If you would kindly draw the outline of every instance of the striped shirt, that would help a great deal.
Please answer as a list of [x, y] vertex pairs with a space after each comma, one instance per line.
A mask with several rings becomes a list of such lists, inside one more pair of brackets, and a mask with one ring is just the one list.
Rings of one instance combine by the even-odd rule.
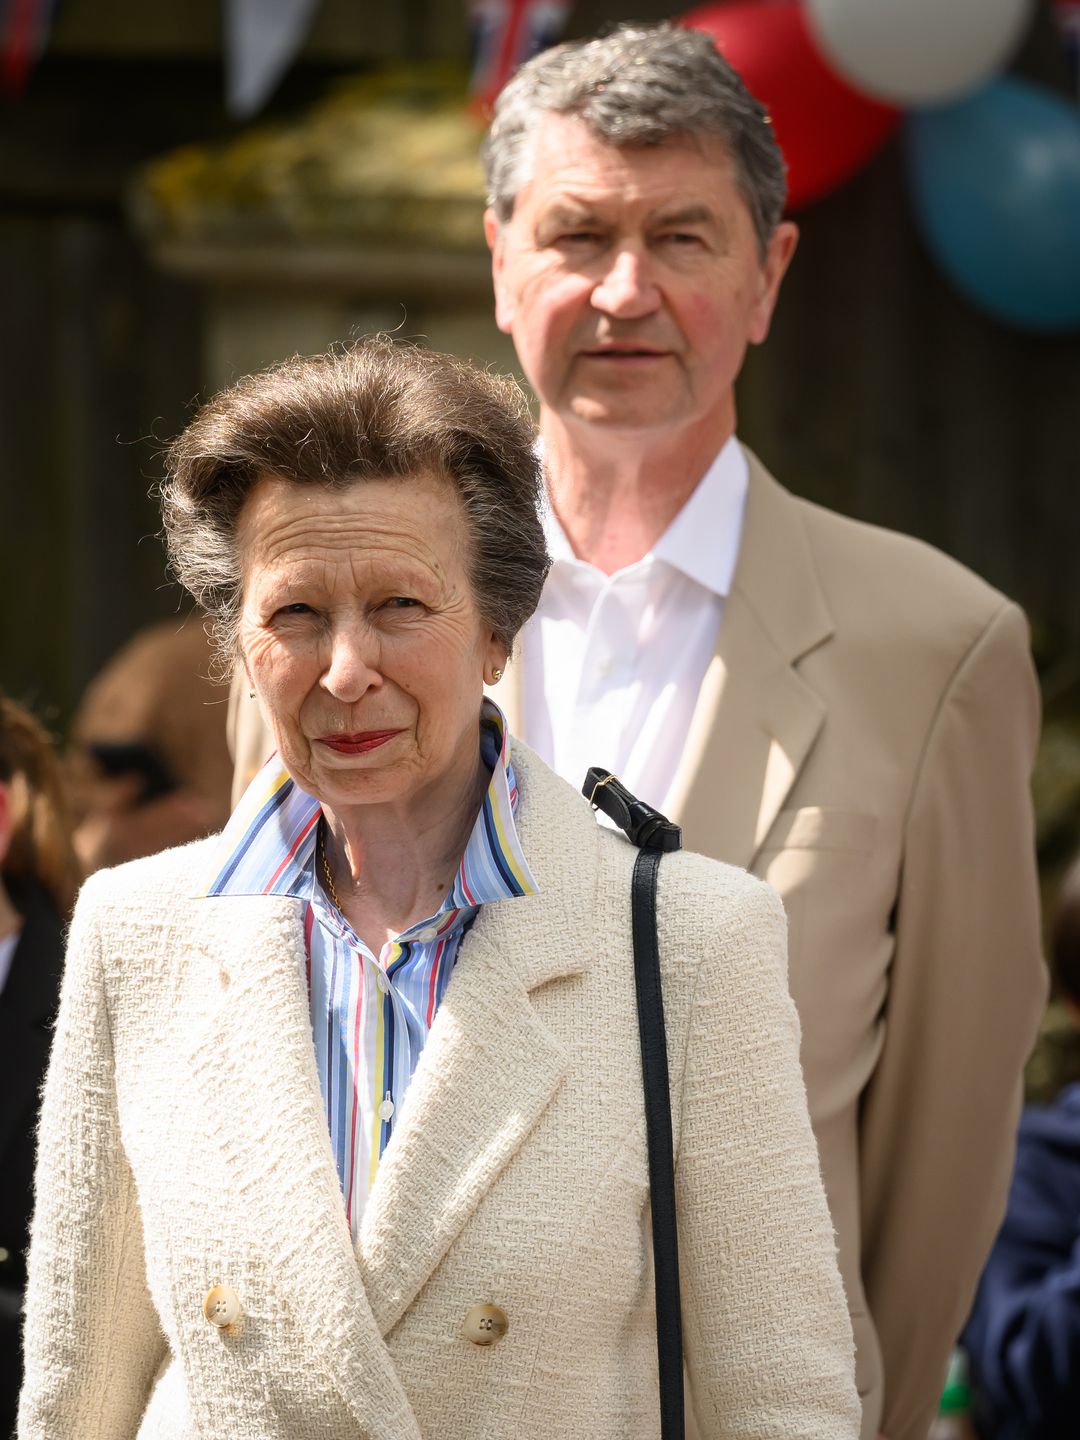
[[504, 716], [491, 701], [483, 701], [480, 728], [481, 755], [492, 775], [451, 889], [437, 912], [386, 942], [376, 956], [357, 935], [325, 891], [318, 857], [319, 802], [299, 789], [274, 755], [250, 784], [223, 833], [205, 896], [283, 894], [304, 901], [304, 963], [317, 1065], [330, 1135], [352, 1234], [356, 1237], [380, 1158], [401, 1116], [410, 1081], [451, 976], [461, 941], [481, 905], [537, 893], [513, 822], [518, 796]]

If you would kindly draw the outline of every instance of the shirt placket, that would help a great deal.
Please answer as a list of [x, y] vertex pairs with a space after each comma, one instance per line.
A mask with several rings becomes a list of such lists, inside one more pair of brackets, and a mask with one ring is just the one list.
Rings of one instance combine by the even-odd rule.
[[646, 576], [640, 565], [609, 578], [598, 594], [589, 618], [574, 713], [573, 742], [576, 764], [583, 778], [589, 765], [601, 764], [617, 773], [625, 769], [629, 749], [627, 732], [636, 684], [637, 632]]
[[370, 956], [374, 968], [376, 989], [382, 1000], [384, 1061], [374, 1101], [375, 1114], [379, 1124], [378, 1140], [372, 1167], [372, 1176], [392, 1133], [394, 1117], [402, 1089], [398, 1074], [403, 1040], [407, 1041], [399, 1015], [400, 1003], [393, 980], [393, 970], [408, 965], [411, 954], [411, 946], [399, 937], [384, 944], [377, 960]]
[[375, 1111], [380, 1124], [378, 1154], [380, 1159], [393, 1132], [395, 1120], [399, 1115], [419, 1052], [425, 1038], [423, 1020], [413, 1004], [416, 1034], [412, 1033], [406, 1008], [406, 1001], [396, 980], [412, 968], [425, 969], [421, 962], [434, 963], [435, 956], [428, 951], [441, 941], [451, 943], [458, 926], [451, 926], [440, 934], [440, 925], [446, 923], [446, 913], [442, 912], [383, 945], [377, 960], [368, 952], [375, 971], [376, 990], [382, 998], [384, 1037], [384, 1064], [380, 1084], [382, 1097], [375, 1100]]

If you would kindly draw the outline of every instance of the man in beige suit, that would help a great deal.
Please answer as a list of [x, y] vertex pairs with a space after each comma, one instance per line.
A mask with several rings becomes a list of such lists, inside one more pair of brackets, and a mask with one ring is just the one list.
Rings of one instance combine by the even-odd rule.
[[659, 27], [547, 52], [520, 71], [499, 101], [487, 154], [497, 314], [540, 400], [540, 427], [550, 487], [549, 541], [555, 560], [542, 604], [498, 693], [512, 729], [578, 784], [588, 763], [604, 764], [682, 824], [688, 847], [747, 867], [777, 887], [788, 909], [791, 987], [802, 1018], [805, 1074], [856, 1338], [864, 1440], [924, 1440], [953, 1343], [1005, 1204], [1024, 1064], [1044, 1001], [1028, 779], [1036, 741], [1039, 705], [1021, 611], [966, 570], [923, 544], [835, 516], [787, 493], [735, 439], [734, 384], [747, 344], [763, 341], [797, 232], [783, 219], [783, 165], [764, 114], [702, 35]]

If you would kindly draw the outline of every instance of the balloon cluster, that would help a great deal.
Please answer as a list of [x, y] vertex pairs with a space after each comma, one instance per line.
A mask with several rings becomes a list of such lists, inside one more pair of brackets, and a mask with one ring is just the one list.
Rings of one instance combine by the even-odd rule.
[[691, 10], [682, 23], [708, 32], [757, 97], [766, 104], [788, 165], [790, 210], [821, 197], [859, 171], [904, 118], [906, 151], [919, 230], [943, 271], [972, 302], [1000, 320], [1039, 333], [1065, 332], [1080, 327], [1080, 114], [1069, 102], [1038, 86], [999, 74], [1025, 35], [1035, 0], [732, 0]]

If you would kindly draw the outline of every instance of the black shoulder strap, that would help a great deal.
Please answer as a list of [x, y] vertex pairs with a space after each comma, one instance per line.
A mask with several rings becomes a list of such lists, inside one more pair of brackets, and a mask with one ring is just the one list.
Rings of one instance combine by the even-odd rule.
[[634, 866], [631, 889], [632, 926], [637, 1003], [643, 1074], [651, 1201], [660, 1392], [661, 1440], [683, 1440], [685, 1430], [681, 1312], [671, 1103], [656, 916], [657, 884], [661, 854], [681, 848], [681, 829], [631, 794], [614, 776], [594, 766], [588, 772], [582, 792], [620, 826], [640, 851]]

